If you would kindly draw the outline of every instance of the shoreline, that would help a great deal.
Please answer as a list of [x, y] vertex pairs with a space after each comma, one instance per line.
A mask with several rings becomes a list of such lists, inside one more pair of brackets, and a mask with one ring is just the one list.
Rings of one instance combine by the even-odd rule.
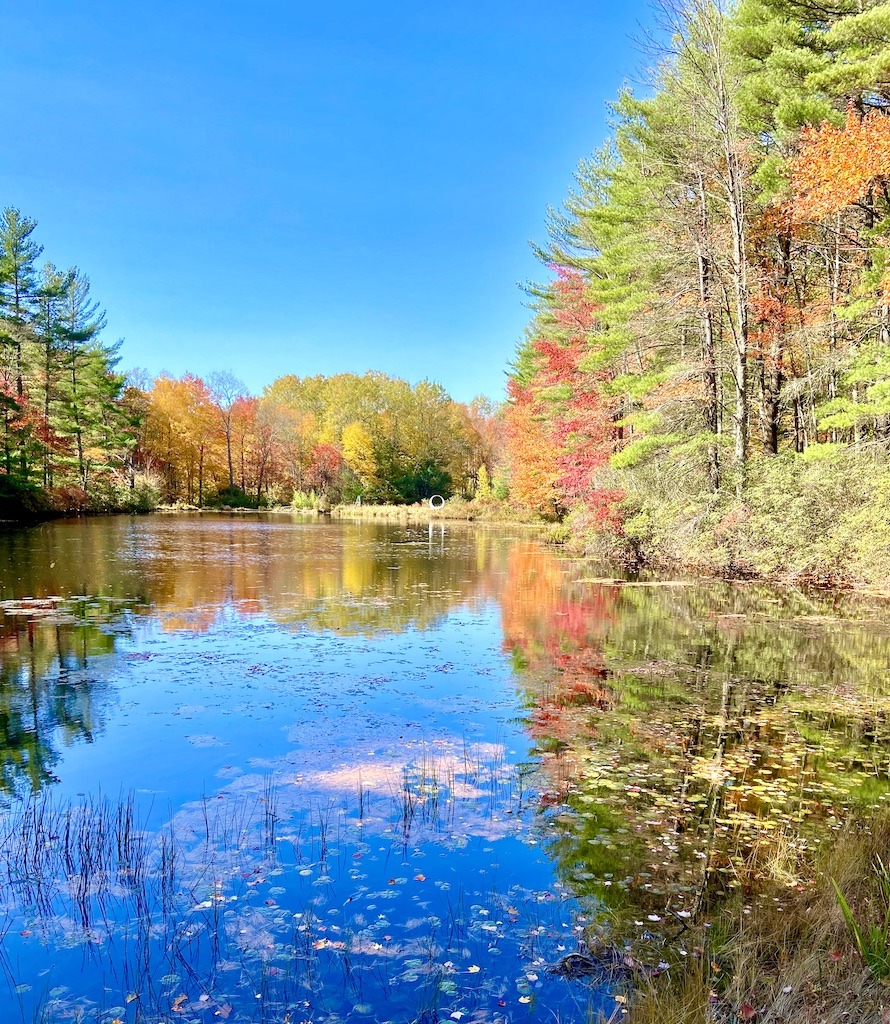
[[[853, 592], [876, 598], [890, 599], [890, 581], [872, 582], [852, 576], [840, 576], [828, 569], [823, 573], [811, 571], [804, 574], [762, 573], [748, 567], [710, 565], [693, 560], [686, 561], [650, 555], [641, 559], [629, 559], [614, 551], [596, 551], [597, 545], [584, 545], [584, 537], [574, 534], [564, 537], [560, 531], [561, 525], [534, 520], [502, 509], [474, 509], [469, 507], [432, 509], [416, 505], [334, 505], [329, 510], [305, 509], [282, 505], [259, 509], [161, 505], [149, 511], [122, 508], [43, 510], [14, 517], [0, 517], [0, 530], [26, 528], [61, 519], [94, 518], [117, 515], [139, 516], [162, 515], [295, 515], [311, 519], [327, 517], [334, 521], [408, 523], [425, 525], [449, 523], [479, 527], [516, 527], [539, 533], [544, 544], [568, 557], [611, 565], [635, 574], [660, 576], [662, 586], [666, 580], [719, 580], [741, 585], [768, 584], [802, 590]], [[593, 581], [625, 586], [648, 584], [604, 577]]]

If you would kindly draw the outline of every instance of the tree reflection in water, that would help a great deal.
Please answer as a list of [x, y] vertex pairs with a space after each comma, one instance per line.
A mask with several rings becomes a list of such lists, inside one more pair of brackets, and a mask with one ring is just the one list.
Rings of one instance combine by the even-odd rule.
[[792, 887], [803, 883], [803, 865], [827, 828], [837, 828], [850, 810], [881, 803], [890, 793], [890, 682], [885, 675], [890, 653], [885, 603], [862, 596], [781, 591], [762, 585], [585, 579], [585, 571], [528, 545], [512, 548], [503, 602], [504, 644], [513, 653], [528, 729], [551, 783], [540, 810], [551, 820], [551, 851], [575, 892], [596, 896], [608, 906], [625, 909], [624, 924], [647, 932], [708, 909], [728, 894], [751, 892], [765, 874]]
[[[296, 893], [314, 915], [319, 901], [394, 900], [366, 910], [356, 938], [312, 928], [306, 963], [332, 983], [347, 958], [390, 959], [407, 999], [417, 981], [415, 921], [453, 921], [480, 945], [459, 984], [450, 973], [463, 955], [463, 939], [439, 958], [430, 944], [428, 994], [462, 1014], [482, 1008], [495, 992], [518, 1013], [541, 991], [553, 1002], [581, 991], [546, 979], [544, 968], [592, 917], [624, 938], [674, 933], [686, 918], [712, 911], [727, 895], [747, 899], [764, 875], [791, 888], [807, 883], [803, 870], [815, 843], [853, 808], [874, 805], [888, 794], [889, 644], [885, 605], [864, 598], [705, 582], [594, 578], [591, 567], [561, 558], [524, 536], [448, 527], [446, 537], [404, 525], [342, 525], [260, 516], [91, 520], [0, 536], [0, 740], [4, 748], [0, 782], [7, 795], [66, 786], [69, 749], [96, 741], [85, 763], [122, 768], [106, 750], [117, 742], [134, 781], [172, 796], [170, 844], [152, 823], [144, 866], [178, 940], [199, 941], [212, 978], [215, 941], [239, 943], [223, 916], [191, 934], [224, 897], [275, 934], [274, 955], [294, 960], [281, 935], [293, 927]], [[213, 803], [239, 823], [212, 856], [237, 860], [236, 873], [209, 875], [207, 803], [194, 780], [213, 787]], [[167, 905], [160, 862], [172, 851], [193, 857], [198, 886]], [[124, 726], [127, 715], [145, 737], [146, 763], [134, 766]], [[120, 823], [134, 802], [119, 807], [91, 802], [79, 812]], [[71, 871], [55, 866], [57, 907], [72, 898]], [[163, 959], [170, 951], [153, 911], [142, 921]], [[39, 953], [17, 923], [7, 936], [24, 958]], [[44, 815], [44, 803], [30, 805], [45, 823], [70, 820], [64, 799]], [[469, 917], [448, 893], [450, 883], [474, 888]], [[336, 872], [319, 848], [342, 823]], [[419, 916], [413, 886], [430, 885], [435, 909]], [[136, 896], [131, 883], [104, 874], [110, 897]], [[14, 879], [11, 914], [26, 887], [42, 879], [33, 871]], [[220, 1008], [244, 994], [218, 978]], [[73, 966], [75, 1004], [99, 976], [81, 979]], [[284, 840], [307, 847], [289, 860], [273, 850]], [[268, 963], [261, 942], [238, 971]], [[160, 987], [155, 994], [165, 1012], [182, 993]], [[610, 1013], [609, 988], [583, 989]], [[492, 935], [511, 949], [495, 970]], [[266, 772], [275, 779], [276, 814], [269, 815]], [[164, 981], [153, 959], [145, 985]], [[408, 869], [413, 846], [430, 860]], [[58, 908], [54, 925], [70, 925], [72, 913]]]
[[35, 791], [57, 780], [53, 770], [60, 757], [59, 748], [78, 742], [90, 743], [103, 728], [108, 705], [115, 693], [106, 675], [116, 639], [104, 628], [110, 617], [119, 617], [123, 611], [118, 603], [85, 600], [74, 602], [3, 602], [0, 627], [0, 789], [9, 796], [23, 789]]

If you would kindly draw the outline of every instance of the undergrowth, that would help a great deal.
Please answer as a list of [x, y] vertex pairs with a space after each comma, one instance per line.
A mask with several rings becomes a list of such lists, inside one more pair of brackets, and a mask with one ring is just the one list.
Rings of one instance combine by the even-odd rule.
[[847, 1021], [883, 1023], [890, 1018], [890, 988], [886, 985], [888, 941], [890, 937], [890, 878], [884, 866], [890, 853], [890, 812], [883, 810], [869, 816], [853, 818], [808, 864], [799, 864], [796, 879], [763, 877], [757, 887], [730, 904], [717, 903], [700, 914], [674, 947], [663, 951], [669, 969], [645, 981], [632, 996], [628, 1018], [631, 1024], [713, 1024], [719, 1021], [752, 1021], [758, 1024], [837, 1024]]
[[633, 564], [684, 568], [704, 573], [739, 578], [764, 577], [832, 585], [859, 585], [884, 586], [890, 583], [890, 469], [878, 451], [831, 451], [818, 457], [789, 453], [751, 458], [746, 486], [739, 497], [729, 479], [717, 494], [709, 490], [701, 470], [664, 460], [635, 468], [632, 472], [614, 473], [602, 486], [618, 486], [625, 492], [621, 536], [595, 534], [581, 519], [574, 526], [589, 553], [616, 557]]

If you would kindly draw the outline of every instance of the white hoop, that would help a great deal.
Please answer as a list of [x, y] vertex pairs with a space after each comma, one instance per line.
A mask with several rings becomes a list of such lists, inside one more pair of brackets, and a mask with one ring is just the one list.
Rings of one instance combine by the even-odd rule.
[[445, 499], [440, 495], [432, 495], [429, 500], [429, 507], [434, 510], [442, 509], [446, 503]]

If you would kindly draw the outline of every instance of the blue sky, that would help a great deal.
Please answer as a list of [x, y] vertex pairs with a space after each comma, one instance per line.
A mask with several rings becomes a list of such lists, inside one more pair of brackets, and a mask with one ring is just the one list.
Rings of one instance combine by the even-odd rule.
[[564, 199], [577, 161], [600, 145], [606, 134], [606, 103], [641, 62], [632, 40], [648, 17], [643, 0], [539, 3], [480, 0], [242, 4], [193, 0], [135, 5], [37, 0], [4, 7], [5, 56], [0, 66], [0, 92], [6, 99], [0, 201], [36, 218], [47, 259], [84, 269], [109, 316], [108, 340], [124, 337], [123, 366], [178, 373], [232, 369], [255, 393], [277, 376], [378, 369], [410, 379], [439, 379], [457, 399], [502, 394], [506, 367], [528, 317], [518, 283], [541, 275], [527, 241], [544, 237], [546, 207]]

